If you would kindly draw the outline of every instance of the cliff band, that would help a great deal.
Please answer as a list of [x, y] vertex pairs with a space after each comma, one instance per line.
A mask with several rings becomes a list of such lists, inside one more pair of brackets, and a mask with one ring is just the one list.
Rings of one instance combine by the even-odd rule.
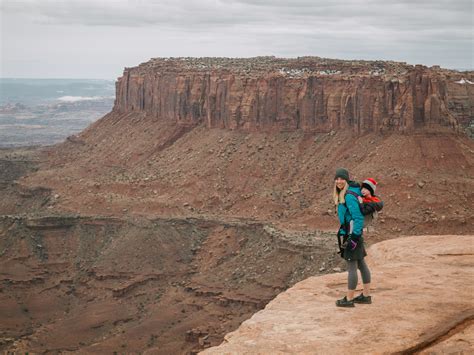
[[296, 130], [326, 132], [342, 128], [349, 128], [356, 132], [377, 131], [387, 129], [404, 131], [422, 127], [445, 126], [459, 129], [459, 124], [466, 126], [472, 118], [473, 85], [463, 82], [455, 83], [461, 73], [435, 67], [429, 68], [420, 65], [412, 66], [404, 63], [375, 61], [369, 62], [333, 60], [314, 57], [302, 57], [295, 59], [283, 59], [272, 57], [243, 58], [189, 58], [153, 59], [134, 68], [126, 68], [122, 77], [116, 82], [116, 99], [114, 111], [119, 113], [142, 112], [155, 117], [187, 125], [191, 125], [203, 122], [209, 127], [250, 130]]

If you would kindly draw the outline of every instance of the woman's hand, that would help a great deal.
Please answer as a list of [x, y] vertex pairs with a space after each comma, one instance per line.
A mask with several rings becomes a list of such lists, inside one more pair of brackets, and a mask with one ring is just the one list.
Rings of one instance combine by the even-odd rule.
[[361, 236], [356, 234], [350, 234], [347, 239], [346, 244], [346, 248], [347, 248], [352, 251], [355, 250], [359, 242]]
[[352, 251], [355, 250], [358, 244], [357, 242], [351, 239], [348, 239], [347, 244], [347, 248]]

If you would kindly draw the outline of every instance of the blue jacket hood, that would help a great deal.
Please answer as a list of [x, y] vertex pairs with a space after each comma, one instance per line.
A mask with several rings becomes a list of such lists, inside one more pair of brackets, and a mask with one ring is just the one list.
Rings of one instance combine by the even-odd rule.
[[355, 183], [353, 184], [349, 184], [349, 186], [348, 190], [352, 191], [356, 193], [360, 196], [362, 196], [361, 189], [359, 185]]

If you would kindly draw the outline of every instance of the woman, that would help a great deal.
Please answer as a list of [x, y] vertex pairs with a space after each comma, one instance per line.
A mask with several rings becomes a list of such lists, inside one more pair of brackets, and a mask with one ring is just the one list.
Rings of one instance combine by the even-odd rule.
[[[338, 216], [341, 226], [338, 232], [338, 237], [343, 237], [343, 242], [341, 252], [347, 263], [348, 275], [348, 289], [345, 297], [336, 301], [336, 305], [340, 307], [354, 307], [354, 303], [360, 303], [371, 304], [370, 288], [371, 275], [368, 267], [364, 260], [366, 253], [362, 234], [364, 218], [359, 207], [358, 196], [361, 196], [361, 192], [360, 185], [349, 180], [349, 173], [346, 169], [340, 168], [336, 170], [333, 198], [337, 208]], [[360, 270], [363, 282], [363, 293], [356, 297], [354, 295], [358, 280], [357, 268]]]

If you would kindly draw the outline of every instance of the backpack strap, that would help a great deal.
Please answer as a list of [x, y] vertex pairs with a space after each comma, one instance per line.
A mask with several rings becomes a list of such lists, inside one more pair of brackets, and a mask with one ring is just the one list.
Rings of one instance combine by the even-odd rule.
[[[353, 197], [356, 197], [356, 200], [359, 206], [359, 209], [361, 205], [358, 200], [359, 195], [353, 191], [347, 190], [345, 195], [349, 195], [348, 194], [355, 196]], [[349, 208], [348, 210], [347, 205], [345, 202], [344, 205], [346, 208], [348, 213], [350, 213]], [[346, 230], [350, 230], [350, 226], [347, 226], [348, 229]]]
[[357, 200], [359, 196], [359, 195], [353, 191], [349, 190], [346, 191], [346, 195], [348, 194], [352, 195], [356, 197]]

